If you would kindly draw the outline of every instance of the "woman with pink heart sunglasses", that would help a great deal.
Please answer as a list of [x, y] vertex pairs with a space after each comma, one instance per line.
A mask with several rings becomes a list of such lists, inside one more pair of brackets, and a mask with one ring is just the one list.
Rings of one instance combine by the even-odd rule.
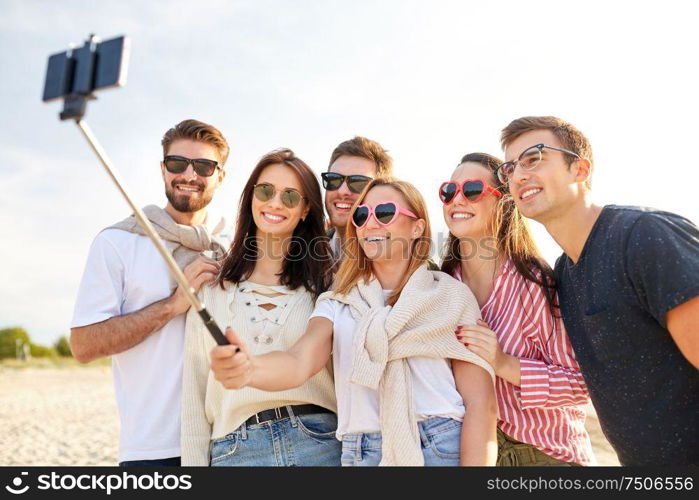
[[342, 466], [406, 465], [450, 466], [461, 465], [494, 465], [496, 456], [496, 407], [492, 367], [482, 358], [465, 348], [453, 333], [457, 325], [474, 325], [479, 317], [479, 309], [475, 298], [464, 284], [441, 271], [429, 271], [427, 265], [431, 244], [430, 224], [424, 199], [412, 184], [392, 179], [380, 178], [371, 181], [357, 200], [346, 228], [344, 255], [332, 289], [319, 297], [305, 334], [291, 349], [258, 356], [250, 355], [245, 344], [240, 344], [241, 352], [230, 357], [231, 346], [213, 348], [211, 369], [226, 388], [233, 389], [249, 386], [268, 391], [280, 391], [299, 386], [317, 373], [332, 359], [338, 408], [338, 437], [342, 442]]
[[468, 348], [491, 363], [496, 373], [496, 392], [499, 411], [498, 428], [498, 465], [594, 465], [595, 461], [582, 407], [589, 402], [588, 392], [561, 319], [552, 271], [538, 251], [523, 216], [517, 211], [511, 196], [495, 175], [501, 161], [487, 154], [473, 153], [464, 156], [449, 180], [440, 186], [439, 195], [449, 232], [441, 269], [466, 283], [476, 296], [483, 319], [476, 325], [466, 325], [457, 329], [457, 336]]

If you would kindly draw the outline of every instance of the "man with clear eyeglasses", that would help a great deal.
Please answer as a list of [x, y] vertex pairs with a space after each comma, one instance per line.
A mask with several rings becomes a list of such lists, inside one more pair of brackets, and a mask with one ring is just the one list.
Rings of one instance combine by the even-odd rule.
[[508, 185], [518, 209], [527, 217], [542, 223], [564, 252], [556, 262], [555, 272], [562, 315], [603, 430], [623, 465], [699, 465], [699, 287], [699, 229], [690, 221], [678, 215], [649, 208], [609, 205], [602, 207], [592, 203], [590, 195], [593, 166], [592, 149], [586, 137], [572, 125], [556, 117], [523, 117], [513, 121], [502, 131], [501, 142], [507, 160], [498, 170], [499, 179]]
[[[118, 461], [121, 466], [180, 466], [180, 424], [183, 351], [186, 313], [190, 306], [183, 292], [170, 276], [164, 260], [132, 216], [101, 231], [95, 238], [90, 249], [76, 301], [71, 327], [71, 350], [78, 361], [84, 363], [111, 355], [116, 397], [121, 422]], [[207, 214], [207, 206], [226, 175], [223, 168], [229, 153], [229, 146], [220, 131], [211, 125], [195, 120], [184, 120], [166, 132], [162, 140], [164, 158], [160, 165], [167, 201], [165, 209], [151, 204], [143, 209], [195, 291], [215, 278], [218, 271], [218, 263], [203, 256], [220, 257], [224, 247], [214, 236]]]

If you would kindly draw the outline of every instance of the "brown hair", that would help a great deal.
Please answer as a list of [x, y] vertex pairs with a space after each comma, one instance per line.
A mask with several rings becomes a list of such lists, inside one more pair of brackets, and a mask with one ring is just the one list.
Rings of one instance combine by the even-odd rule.
[[225, 281], [237, 283], [248, 278], [253, 272], [258, 258], [257, 237], [257, 228], [252, 213], [253, 189], [263, 170], [271, 165], [280, 164], [290, 167], [294, 170], [301, 184], [303, 193], [309, 206], [309, 210], [305, 219], [300, 220], [293, 233], [292, 240], [287, 253], [284, 257], [280, 279], [281, 284], [293, 289], [303, 286], [316, 297], [328, 288], [330, 276], [329, 269], [332, 257], [328, 238], [324, 230], [325, 218], [320, 187], [315, 174], [306, 163], [299, 158], [289, 149], [280, 149], [268, 153], [260, 159], [250, 176], [243, 190], [239, 205], [237, 225], [232, 244], [223, 262], [217, 281], [223, 289]]
[[[554, 273], [542, 257], [531, 234], [527, 221], [516, 208], [513, 197], [508, 193], [507, 186], [500, 183], [496, 174], [497, 169], [502, 162], [497, 158], [491, 155], [483, 153], [471, 153], [463, 156], [459, 165], [468, 162], [477, 163], [487, 168], [491, 173], [490, 180], [492, 185], [502, 193], [503, 197], [498, 199], [495, 209], [495, 214], [491, 221], [491, 229], [496, 238], [496, 246], [498, 253], [503, 252], [505, 257], [509, 258], [514, 264], [518, 272], [527, 280], [542, 288], [550, 309], [553, 315], [557, 306]], [[441, 268], [443, 272], [453, 275], [460, 264], [461, 258], [459, 239], [450, 233], [443, 250], [443, 258]]]
[[[405, 198], [408, 204], [406, 208], [425, 221], [425, 226], [422, 236], [413, 241], [410, 250], [410, 260], [408, 269], [400, 283], [391, 293], [387, 299], [387, 305], [394, 305], [412, 274], [422, 265], [426, 264], [429, 258], [431, 245], [431, 231], [427, 209], [424, 199], [415, 186], [407, 182], [388, 177], [374, 179], [368, 184], [354, 205], [353, 210], [361, 204], [370, 190], [377, 186], [388, 186], [401, 193]], [[349, 219], [346, 228], [346, 242], [343, 246], [345, 256], [337, 272], [333, 288], [338, 295], [346, 295], [362, 278], [366, 283], [371, 279], [372, 275], [370, 262], [359, 244], [355, 227]]]
[[[589, 189], [591, 188], [591, 178], [593, 166], [593, 155], [590, 143], [583, 133], [576, 128], [571, 124], [559, 118], [552, 116], [528, 116], [520, 118], [514, 120], [502, 130], [500, 142], [503, 150], [518, 137], [527, 132], [540, 129], [550, 130], [557, 138], [560, 142], [563, 148], [567, 149], [579, 155], [581, 158], [586, 159], [590, 162], [590, 175], [584, 185]], [[569, 166], [577, 159], [570, 155], [564, 155]]]
[[328, 169], [340, 156], [352, 156], [364, 158], [373, 162], [376, 167], [376, 177], [390, 176], [393, 172], [393, 161], [386, 150], [377, 142], [360, 136], [355, 136], [353, 139], [345, 141], [338, 145], [332, 152]]
[[170, 145], [175, 141], [181, 139], [185, 139], [207, 143], [215, 148], [218, 152], [222, 166], [226, 163], [230, 151], [228, 143], [220, 131], [213, 126], [197, 120], [192, 119], [188, 119], [182, 121], [166, 132], [163, 137], [161, 142], [163, 149], [163, 156], [167, 155]]

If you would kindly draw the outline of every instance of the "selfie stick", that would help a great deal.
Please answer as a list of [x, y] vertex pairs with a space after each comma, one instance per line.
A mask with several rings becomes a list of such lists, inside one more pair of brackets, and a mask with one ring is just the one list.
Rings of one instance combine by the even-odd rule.
[[[94, 35], [90, 35], [83, 48], [65, 53], [69, 62], [63, 72], [67, 73], [72, 69], [77, 71], [68, 79], [74, 83], [71, 93], [64, 96], [64, 109], [60, 116], [61, 120], [74, 119], [78, 127], [114, 183], [133, 211], [135, 218], [151, 240], [166, 263], [170, 272], [185, 294], [192, 307], [196, 310], [210, 333], [219, 345], [228, 345], [228, 341], [217, 324], [196, 295], [194, 290], [172, 256], [165, 247], [161, 239], [143, 212], [132, 200], [105, 152], [88, 126], [82, 118], [86, 110], [87, 100], [96, 99], [92, 94], [95, 85], [88, 85], [84, 92], [75, 92], [75, 86], [78, 82], [81, 68], [88, 76], [90, 82], [98, 81], [96, 67], [99, 60], [96, 56], [98, 43]], [[49, 86], [49, 79], [52, 75], [52, 63], [50, 57], [47, 75], [47, 85], [44, 96], [44, 101], [51, 99], [47, 99], [47, 90]], [[127, 46], [128, 39], [123, 38], [114, 40], [122, 40], [121, 53]], [[110, 86], [122, 86], [125, 82], [125, 78]], [[120, 75], [125, 75], [125, 68], [120, 68]], [[120, 52], [121, 62], [125, 59]], [[52, 57], [64, 55], [60, 54]]]

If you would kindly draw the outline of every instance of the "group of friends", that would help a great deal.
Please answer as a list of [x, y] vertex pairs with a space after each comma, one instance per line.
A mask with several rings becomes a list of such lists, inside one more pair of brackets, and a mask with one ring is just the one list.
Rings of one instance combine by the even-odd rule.
[[[478, 465], [521, 466], [585, 466], [597, 464], [585, 425], [585, 405], [593, 402], [603, 430], [623, 465], [699, 465], [699, 228], [685, 217], [656, 209], [591, 203], [593, 157], [590, 142], [576, 127], [554, 116], [517, 118], [501, 131], [504, 161], [487, 153], [468, 152], [453, 169], [444, 168], [442, 185], [416, 187], [404, 180], [381, 144], [358, 136], [335, 147], [320, 183], [315, 172], [290, 149], [276, 149], [259, 159], [242, 191], [231, 242], [222, 241], [206, 209], [227, 174], [228, 142], [216, 127], [196, 120], [185, 120], [164, 133], [161, 169], [168, 204], [143, 209], [213, 318], [225, 329], [229, 345], [217, 345], [133, 215], [99, 232], [90, 248], [71, 324], [71, 350], [81, 363], [111, 355], [120, 422], [119, 465], [277, 466]], [[437, 259], [432, 258], [431, 224], [422, 192], [440, 198], [449, 236]], [[552, 269], [540, 255], [526, 220], [540, 221], [563, 251]]]

